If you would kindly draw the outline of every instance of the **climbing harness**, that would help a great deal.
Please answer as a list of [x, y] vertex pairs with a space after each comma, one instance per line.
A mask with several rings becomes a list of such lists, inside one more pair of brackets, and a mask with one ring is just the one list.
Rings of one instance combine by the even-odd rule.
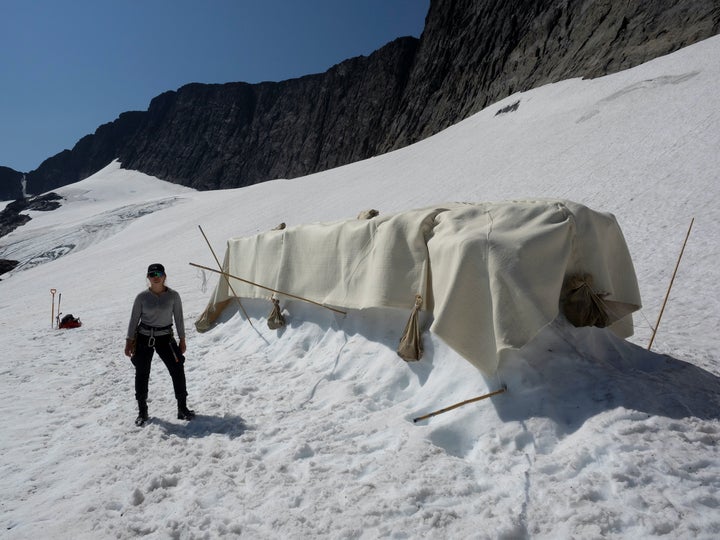
[[[141, 322], [138, 327], [150, 332], [148, 342], [148, 347], [154, 347], [155, 343], [155, 332], [164, 332], [169, 330], [169, 333], [172, 337], [172, 325], [169, 325], [161, 327], [157, 327], [151, 326]], [[160, 335], [166, 335], [165, 333]]]

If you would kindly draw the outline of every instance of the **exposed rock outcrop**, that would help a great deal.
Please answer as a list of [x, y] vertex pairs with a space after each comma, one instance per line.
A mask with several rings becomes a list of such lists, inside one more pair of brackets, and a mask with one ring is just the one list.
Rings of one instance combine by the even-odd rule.
[[637, 65], [720, 32], [720, 6], [716, 0], [658, 0], [651, 2], [618, 2], [611, 0], [432, 0], [421, 39], [399, 38], [369, 56], [346, 60], [324, 73], [276, 83], [191, 84], [153, 99], [147, 112], [129, 112], [80, 140], [75, 147], [46, 160], [38, 169], [28, 174], [28, 192], [39, 193], [82, 179], [118, 157], [124, 166], [199, 189], [239, 187], [275, 178], [291, 178], [353, 162], [416, 142], [457, 122], [512, 93], [570, 77], [596, 77]]
[[58, 208], [61, 204], [62, 197], [55, 193], [47, 193], [47, 194], [32, 198], [21, 198], [10, 203], [0, 212], [0, 237], [4, 236], [20, 226], [31, 220], [30, 215], [20, 213], [27, 210], [45, 211], [50, 211]]
[[6, 259], [0, 259], [0, 275], [4, 274], [13, 270], [19, 263], [19, 261], [12, 260]]
[[19, 199], [23, 196], [22, 187], [22, 183], [23, 173], [19, 172], [7, 167], [0, 166], [0, 201], [6, 201]]

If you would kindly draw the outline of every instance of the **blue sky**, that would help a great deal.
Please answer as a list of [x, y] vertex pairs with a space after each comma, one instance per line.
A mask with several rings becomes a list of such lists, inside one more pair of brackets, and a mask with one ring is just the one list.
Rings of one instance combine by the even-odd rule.
[[152, 97], [191, 82], [208, 83], [278, 81], [324, 71], [347, 58], [369, 54], [396, 37], [421, 34], [430, 0], [144, 0], [0, 0], [0, 165], [27, 172], [38, 167], [43, 160], [73, 145], [83, 136], [127, 110], [146, 110]]

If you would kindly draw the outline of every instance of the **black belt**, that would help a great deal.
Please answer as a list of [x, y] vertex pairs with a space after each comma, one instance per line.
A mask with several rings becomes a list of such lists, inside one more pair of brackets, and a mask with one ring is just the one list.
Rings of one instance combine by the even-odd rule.
[[141, 322], [139, 325], [139, 327], [146, 330], [150, 330], [154, 332], [157, 331], [163, 331], [172, 329], [173, 324], [161, 327], [151, 326]]

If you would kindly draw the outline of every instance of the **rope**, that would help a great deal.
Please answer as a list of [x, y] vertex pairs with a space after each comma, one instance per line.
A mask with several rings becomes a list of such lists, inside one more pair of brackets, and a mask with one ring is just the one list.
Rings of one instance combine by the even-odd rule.
[[621, 319], [618, 313], [611, 309], [609, 305], [605, 302], [604, 298], [606, 295], [606, 293], [600, 293], [594, 290], [590, 284], [585, 281], [581, 284], [589, 289], [591, 293], [594, 300], [598, 302], [606, 314], [612, 315], [615, 322]]

